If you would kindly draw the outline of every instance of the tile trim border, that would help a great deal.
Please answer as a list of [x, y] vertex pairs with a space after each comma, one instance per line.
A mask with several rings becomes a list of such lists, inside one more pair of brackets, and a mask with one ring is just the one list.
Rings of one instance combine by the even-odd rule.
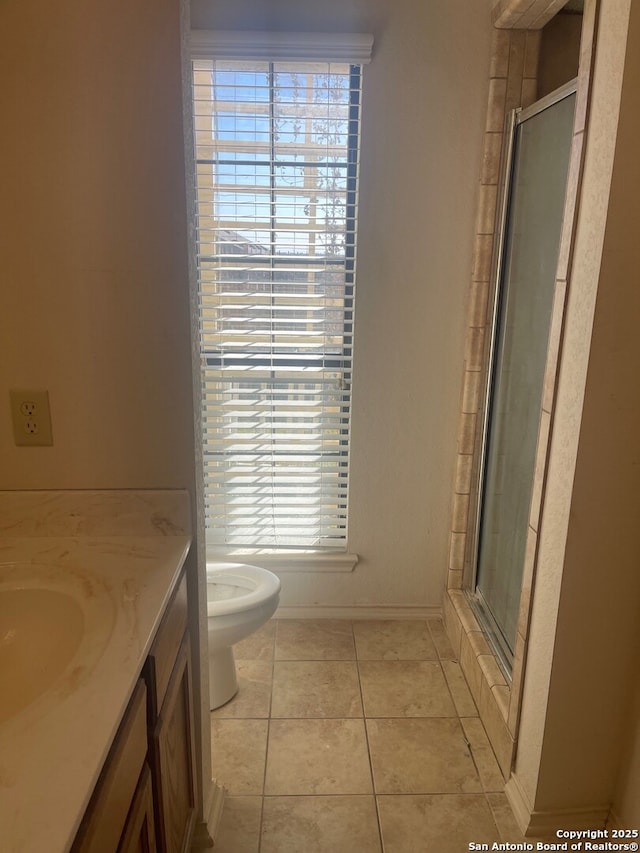
[[538, 30], [545, 26], [551, 18], [555, 16], [566, 3], [566, 0], [494, 0], [492, 11], [494, 26], [500, 28], [518, 28]]
[[[505, 678], [499, 679], [495, 685], [490, 683], [490, 671], [494, 674], [498, 669], [495, 658], [490, 652], [480, 626], [467, 600], [465, 593], [459, 590], [449, 590], [445, 598], [443, 613], [444, 624], [455, 654], [468, 684], [493, 749], [496, 755], [505, 782], [509, 778], [515, 752], [515, 739], [508, 727], [504, 712], [504, 702], [499, 689], [492, 688], [508, 688]], [[487, 666], [489, 656], [494, 666]]]

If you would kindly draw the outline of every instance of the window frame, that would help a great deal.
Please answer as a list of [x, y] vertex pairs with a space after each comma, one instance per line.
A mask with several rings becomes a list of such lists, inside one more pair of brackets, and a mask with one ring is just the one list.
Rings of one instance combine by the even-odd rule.
[[[348, 382], [350, 387], [353, 352], [353, 323], [355, 283], [358, 161], [360, 138], [359, 127], [362, 96], [362, 66], [370, 60], [373, 36], [320, 36], [312, 34], [234, 33], [216, 33], [209, 31], [195, 31], [192, 35], [192, 59], [227, 59], [238, 61], [265, 61], [269, 63], [269, 105], [274, 103], [274, 64], [279, 61], [320, 62], [337, 62], [349, 64], [349, 89], [345, 209], [345, 238], [344, 257], [336, 261], [344, 271], [344, 324], [340, 356], [324, 353], [315, 357], [325, 367], [343, 366], [348, 361]], [[348, 550], [348, 534], [346, 530], [342, 545], [322, 548], [300, 546], [294, 547], [235, 546], [229, 545], [207, 546], [207, 556], [219, 558], [250, 559], [255, 563], [280, 570], [311, 571], [352, 571], [359, 557]], [[205, 365], [214, 367], [229, 363], [230, 356], [217, 354], [202, 347], [201, 352]], [[294, 368], [309, 363], [308, 357], [289, 356], [281, 364]], [[269, 193], [272, 203], [277, 189], [273, 170], [269, 169]], [[256, 357], [246, 353], [235, 358], [241, 367], [250, 359], [256, 364]], [[349, 429], [347, 427], [347, 447], [338, 452], [349, 456]], [[348, 485], [343, 512], [348, 515]], [[268, 357], [264, 366], [268, 370], [274, 361]], [[272, 235], [275, 227], [273, 213], [270, 218]], [[345, 52], [356, 59], [345, 60]], [[207, 445], [203, 435], [203, 449]], [[271, 123], [270, 138], [274, 131]], [[283, 267], [288, 259], [282, 258]]]

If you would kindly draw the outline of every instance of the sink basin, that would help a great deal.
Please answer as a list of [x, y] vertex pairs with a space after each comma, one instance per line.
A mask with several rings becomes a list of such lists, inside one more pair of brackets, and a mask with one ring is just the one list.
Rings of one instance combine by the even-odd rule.
[[0, 704], [0, 722], [16, 713], [48, 689], [65, 670], [80, 646], [85, 630], [85, 622], [82, 609], [76, 600], [67, 593], [51, 589], [26, 588], [0, 590], [0, 683], [7, 686]]
[[106, 591], [93, 584], [77, 572], [44, 566], [13, 564], [7, 574], [0, 565], [0, 686], [0, 724], [15, 716], [53, 688], [61, 688], [67, 680], [66, 691], [76, 688], [96, 662], [105, 646], [113, 625], [114, 609]]

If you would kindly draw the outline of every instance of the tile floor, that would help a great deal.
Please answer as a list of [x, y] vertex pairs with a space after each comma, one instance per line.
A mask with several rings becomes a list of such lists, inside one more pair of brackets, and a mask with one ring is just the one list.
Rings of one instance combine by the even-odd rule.
[[463, 853], [471, 842], [522, 841], [503, 791], [504, 782], [474, 703], [440, 621], [273, 620], [235, 648], [240, 688], [234, 700], [211, 714], [213, 767], [216, 778], [228, 790], [215, 853], [432, 853]]

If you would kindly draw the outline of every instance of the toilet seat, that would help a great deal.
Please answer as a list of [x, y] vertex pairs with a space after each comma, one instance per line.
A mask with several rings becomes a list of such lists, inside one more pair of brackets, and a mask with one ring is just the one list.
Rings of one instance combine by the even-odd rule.
[[259, 567], [245, 564], [243, 563], [207, 563], [207, 617], [228, 615], [252, 609], [261, 605], [268, 599], [279, 592], [281, 584], [279, 579], [272, 573]]

